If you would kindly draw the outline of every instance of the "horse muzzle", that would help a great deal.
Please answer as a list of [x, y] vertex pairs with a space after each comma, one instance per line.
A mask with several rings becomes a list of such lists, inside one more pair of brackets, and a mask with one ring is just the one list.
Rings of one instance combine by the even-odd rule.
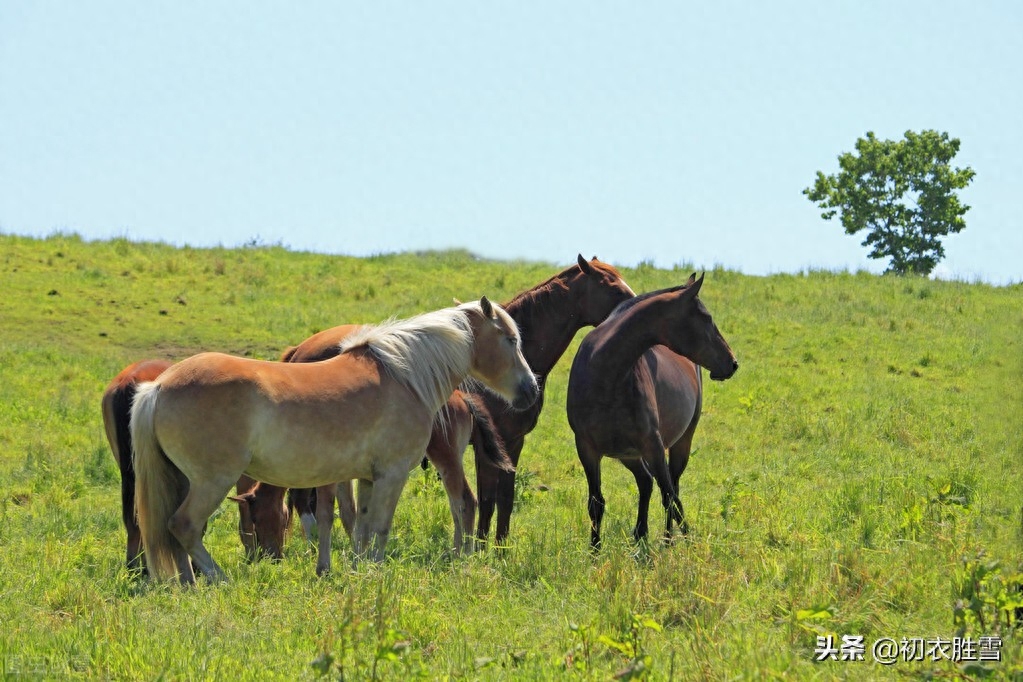
[[516, 391], [516, 395], [512, 403], [513, 410], [521, 411], [531, 407], [536, 401], [540, 395], [540, 391], [537, 383], [531, 375], [529, 378], [521, 381]]
[[734, 375], [738, 369], [739, 365], [738, 361], [733, 358], [730, 366], [725, 366], [725, 371], [717, 370], [712, 370], [710, 373], [710, 378], [715, 381], [723, 381], [728, 379]]

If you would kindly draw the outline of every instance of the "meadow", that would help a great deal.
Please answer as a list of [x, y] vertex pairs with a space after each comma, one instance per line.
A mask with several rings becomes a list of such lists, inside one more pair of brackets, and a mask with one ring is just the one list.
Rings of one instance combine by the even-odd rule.
[[[386, 562], [352, 567], [350, 544], [339, 527], [334, 533], [334, 573], [317, 579], [314, 548], [293, 531], [282, 563], [246, 564], [237, 535], [237, 510], [227, 501], [211, 520], [206, 543], [231, 580], [188, 589], [141, 580], [124, 570], [118, 470], [104, 438], [99, 403], [107, 382], [127, 363], [152, 356], [179, 359], [204, 349], [275, 360], [283, 349], [330, 325], [411, 315], [484, 295], [501, 302], [575, 262], [576, 253], [551, 254], [552, 263], [487, 261], [460, 250], [357, 258], [293, 252], [278, 246], [199, 249], [123, 240], [87, 242], [71, 234], [35, 239], [0, 234], [0, 670], [9, 678], [158, 679], [734, 679], [1023, 678], [1019, 609], [1023, 573], [1023, 287], [830, 272], [752, 277], [717, 268], [708, 271], [701, 296], [742, 363], [730, 381], [705, 384], [704, 412], [680, 491], [691, 529], [686, 539], [637, 547], [630, 538], [637, 496], [631, 474], [615, 461], [604, 459], [604, 547], [596, 555], [589, 552], [586, 488], [564, 409], [568, 370], [583, 329], [548, 381], [545, 410], [521, 457], [510, 547], [457, 558], [447, 550], [452, 527], [444, 492], [433, 470], [414, 471], [399, 503]], [[1000, 638], [999, 661], [950, 660], [939, 653], [883, 665], [872, 656], [872, 644], [882, 638], [978, 643], [983, 635]], [[694, 268], [659, 269], [643, 265], [621, 271], [636, 292], [682, 283]], [[841, 644], [843, 635], [863, 637], [863, 661], [818, 660], [820, 636]], [[652, 529], [665, 519], [654, 495]]]

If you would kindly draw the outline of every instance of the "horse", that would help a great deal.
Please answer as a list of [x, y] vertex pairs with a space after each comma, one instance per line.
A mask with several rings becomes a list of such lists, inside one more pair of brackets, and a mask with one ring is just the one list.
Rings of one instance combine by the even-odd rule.
[[[455, 390], [446, 402], [434, 425], [425, 455], [436, 467], [447, 492], [454, 526], [453, 547], [458, 554], [469, 548], [475, 523], [476, 500], [464, 474], [462, 455], [468, 443], [472, 441], [479, 465], [507, 471], [513, 468], [499, 437], [494, 431], [488, 415], [480, 411], [474, 399], [464, 391]], [[318, 362], [339, 355], [343, 340], [359, 329], [358, 325], [342, 325], [318, 333], [285, 352], [281, 359], [285, 362]], [[330, 530], [333, 518], [334, 489], [315, 490], [316, 507], [315, 514], [319, 531], [320, 558], [317, 572], [329, 570]], [[351, 482], [340, 482], [336, 488], [343, 524], [348, 513], [354, 513], [354, 495]], [[291, 494], [302, 495], [310, 491], [293, 490]]]
[[[283, 559], [283, 549], [293, 516], [297, 513], [301, 514], [310, 505], [310, 500], [293, 495], [287, 489], [263, 484], [248, 476], [242, 475], [236, 485], [236, 494], [227, 498], [237, 503], [239, 510], [239, 537], [244, 548], [247, 561], [254, 562], [265, 556], [274, 562]], [[350, 534], [350, 526], [345, 525]]]
[[[475, 396], [490, 416], [504, 444], [512, 464], [517, 467], [526, 435], [535, 428], [543, 405], [543, 392], [547, 377], [581, 328], [600, 324], [618, 304], [636, 295], [615, 268], [594, 258], [587, 262], [580, 253], [575, 264], [536, 286], [516, 296], [504, 306], [520, 328], [525, 358], [538, 378], [541, 391], [539, 400], [524, 411], [509, 410], [487, 394]], [[482, 543], [486, 542], [495, 508], [497, 512], [495, 542], [499, 547], [507, 542], [514, 499], [515, 473], [477, 465], [477, 493], [479, 500], [477, 539]]]
[[[161, 359], [149, 359], [132, 363], [120, 371], [106, 388], [101, 401], [101, 408], [106, 436], [121, 473], [121, 499], [122, 517], [127, 533], [126, 565], [129, 571], [141, 571], [142, 576], [148, 574], [141, 547], [141, 538], [135, 512], [135, 473], [132, 461], [132, 443], [129, 425], [131, 405], [139, 384], [153, 380], [174, 363]], [[282, 491], [279, 496], [269, 485], [264, 489], [258, 488], [254, 479], [242, 475], [236, 485], [237, 494], [228, 498], [240, 504], [239, 532], [248, 561], [253, 561], [264, 555], [276, 560], [281, 559], [285, 533], [290, 524], [292, 506], [290, 496], [286, 505]], [[257, 536], [257, 528], [279, 529], [278, 533], [261, 533]]]
[[648, 508], [654, 480], [658, 485], [666, 515], [665, 540], [671, 539], [672, 521], [677, 521], [683, 535], [689, 531], [677, 492], [679, 480], [688, 463], [693, 437], [702, 408], [702, 376], [698, 365], [708, 369], [712, 380], [727, 380], [738, 370], [738, 362], [698, 295], [704, 279], [692, 275], [684, 285], [648, 293], [618, 305], [609, 318], [583, 339], [570, 371], [566, 406], [569, 424], [574, 433], [577, 452], [588, 482], [588, 511], [591, 522], [591, 547], [595, 550], [601, 546], [600, 527], [606, 504], [601, 491], [600, 459], [605, 455], [619, 460], [634, 475], [639, 493], [637, 520], [632, 534], [637, 542], [647, 537]]
[[177, 575], [182, 583], [195, 583], [189, 556], [209, 581], [226, 581], [226, 575], [201, 542], [203, 525], [242, 474], [283, 487], [309, 488], [357, 478], [360, 482], [359, 511], [355, 523], [354, 542], [356, 557], [382, 561], [395, 508], [410, 471], [426, 449], [436, 414], [455, 387], [471, 376], [520, 410], [536, 401], [541, 391], [523, 355], [520, 336], [512, 316], [484, 297], [477, 302], [365, 328], [345, 339], [341, 355], [318, 363], [283, 363], [242, 358], [218, 353], [202, 353], [182, 361], [138, 389], [130, 417], [136, 475], [136, 505], [149, 571], [157, 580]]
[[141, 570], [144, 575], [148, 572], [142, 556], [140, 531], [136, 520], [134, 506], [135, 484], [135, 472], [132, 462], [132, 447], [128, 417], [131, 404], [139, 384], [154, 380], [173, 363], [165, 360], [153, 359], [133, 363], [119, 372], [107, 386], [101, 400], [101, 408], [105, 432], [109, 445], [120, 470], [122, 519], [127, 532], [126, 565], [129, 571]]

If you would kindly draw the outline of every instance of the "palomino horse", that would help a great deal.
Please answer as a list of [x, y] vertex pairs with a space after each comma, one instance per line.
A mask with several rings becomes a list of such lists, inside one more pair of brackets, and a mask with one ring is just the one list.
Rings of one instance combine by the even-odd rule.
[[483, 297], [480, 302], [428, 313], [408, 320], [367, 327], [345, 340], [342, 354], [319, 363], [278, 363], [205, 352], [174, 365], [156, 380], [139, 387], [132, 409], [131, 424], [136, 474], [136, 506], [149, 570], [158, 579], [180, 573], [181, 582], [194, 582], [189, 555], [208, 579], [223, 580], [226, 576], [202, 544], [203, 525], [242, 474], [279, 486], [308, 488], [346, 480], [360, 480], [360, 508], [353, 535], [356, 555], [382, 560], [395, 508], [409, 473], [426, 450], [435, 415], [458, 384], [471, 376], [520, 409], [534, 403], [540, 391], [523, 355], [518, 330], [509, 314]]
[[109, 383], [102, 397], [101, 406], [106, 436], [119, 468], [121, 476], [121, 491], [122, 519], [127, 532], [126, 565], [129, 570], [141, 570], [146, 574], [146, 567], [142, 557], [141, 538], [134, 507], [135, 485], [135, 473], [132, 461], [132, 448], [128, 417], [131, 404], [139, 384], [155, 379], [173, 363], [156, 359], [137, 362], [126, 367]]
[[[495, 433], [488, 416], [479, 410], [474, 399], [466, 393], [455, 390], [445, 403], [434, 426], [426, 452], [427, 457], [436, 467], [447, 492], [454, 526], [453, 548], [459, 553], [468, 548], [475, 523], [476, 501], [464, 473], [462, 455], [469, 442], [473, 443], [479, 465], [505, 471], [513, 470], [499, 437]], [[282, 357], [284, 362], [319, 362], [340, 354], [343, 340], [359, 329], [359, 325], [342, 325], [317, 333], [297, 346], [286, 351]], [[318, 574], [329, 570], [330, 531], [333, 518], [334, 488], [316, 489], [316, 518], [319, 531], [319, 558], [317, 566]], [[351, 482], [341, 482], [336, 489], [343, 524], [355, 507]]]
[[[688, 532], [677, 490], [679, 479], [687, 464], [702, 402], [702, 384], [698, 365], [708, 368], [711, 380], [724, 380], [736, 373], [738, 362], [697, 295], [704, 279], [692, 276], [685, 285], [644, 294], [618, 306], [609, 318], [583, 339], [570, 371], [567, 399], [568, 421], [575, 434], [577, 453], [585, 471], [589, 490], [588, 510], [591, 521], [591, 545], [595, 550], [601, 544], [600, 529], [605, 503], [601, 490], [600, 462], [604, 455], [617, 459], [633, 473], [639, 490], [638, 516], [633, 536], [638, 540], [647, 537], [648, 508], [654, 480], [658, 483], [666, 513], [666, 537], [670, 537], [673, 519], [678, 522], [683, 533]], [[665, 448], [671, 459], [666, 463]]]
[[[524, 356], [538, 378], [541, 389], [541, 399], [524, 411], [511, 411], [486, 394], [477, 396], [490, 415], [503, 442], [513, 465], [517, 466], [526, 435], [535, 428], [543, 403], [543, 389], [547, 377], [581, 328], [600, 324], [617, 305], [636, 295], [613, 267], [594, 258], [588, 262], [579, 254], [577, 263], [538, 285], [516, 296], [504, 306], [521, 330]], [[515, 471], [505, 472], [477, 465], [477, 492], [479, 499], [478, 540], [486, 541], [496, 503], [497, 508], [496, 543], [501, 546], [507, 541], [514, 498]]]
[[[127, 555], [127, 569], [132, 570], [140, 569], [144, 575], [148, 573], [141, 549], [141, 539], [135, 513], [135, 474], [132, 462], [132, 442], [129, 426], [131, 405], [139, 384], [153, 380], [172, 364], [169, 360], [151, 359], [137, 362], [125, 367], [110, 383], [104, 393], [101, 404], [105, 432], [121, 473], [121, 495], [122, 517], [128, 534]], [[267, 491], [256, 487], [256, 481], [243, 475], [237, 483], [237, 495], [228, 498], [238, 503], [240, 512], [239, 531], [247, 557], [251, 562], [263, 554], [275, 560], [281, 558], [285, 535], [290, 523], [292, 504], [285, 504], [283, 493], [277, 496], [269, 485]], [[279, 529], [277, 533], [256, 534], [256, 528]]]

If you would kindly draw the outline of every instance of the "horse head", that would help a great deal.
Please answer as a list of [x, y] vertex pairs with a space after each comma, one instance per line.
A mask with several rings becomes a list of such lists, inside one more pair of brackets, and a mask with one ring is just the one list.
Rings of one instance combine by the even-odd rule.
[[589, 262], [579, 253], [577, 260], [579, 274], [568, 281], [569, 288], [575, 292], [578, 303], [578, 310], [581, 326], [595, 326], [603, 322], [618, 304], [635, 296], [633, 291], [614, 267], [597, 259], [595, 255]]
[[694, 273], [684, 285], [666, 290], [661, 295], [674, 299], [670, 314], [661, 319], [658, 331], [662, 343], [677, 353], [685, 356], [708, 370], [712, 380], [724, 380], [729, 378], [738, 370], [738, 363], [729, 345], [721, 334], [704, 304], [698, 297], [704, 278], [702, 274], [698, 280]]
[[[245, 551], [247, 561], [254, 562], [262, 556], [266, 556], [275, 561], [282, 559], [286, 533], [290, 526], [290, 511], [284, 501], [284, 489], [257, 484], [254, 490], [228, 498], [237, 503], [239, 508], [239, 535]], [[267, 494], [267, 492], [275, 493], [280, 490], [280, 494]], [[265, 487], [266, 492], [261, 493]]]
[[501, 306], [490, 302], [484, 295], [477, 304], [469, 304], [462, 306], [470, 315], [470, 323], [475, 341], [471, 364], [470, 375], [502, 397], [517, 410], [526, 409], [534, 403], [540, 394], [536, 378], [522, 354], [520, 334], [516, 323]]

